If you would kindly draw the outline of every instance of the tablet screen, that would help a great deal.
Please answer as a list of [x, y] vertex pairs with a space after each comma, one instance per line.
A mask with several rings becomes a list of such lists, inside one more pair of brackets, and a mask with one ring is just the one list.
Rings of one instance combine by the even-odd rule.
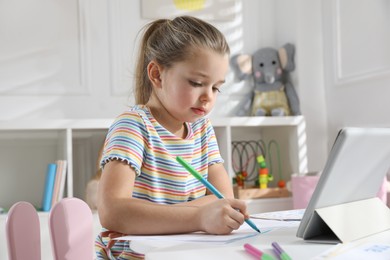
[[324, 227], [317, 221], [312, 221], [315, 209], [356, 201], [362, 200], [375, 197], [382, 183], [384, 178], [390, 167], [390, 128], [343, 128], [339, 133], [329, 154], [326, 164], [308, 205], [297, 232], [297, 237], [307, 239], [322, 234]]

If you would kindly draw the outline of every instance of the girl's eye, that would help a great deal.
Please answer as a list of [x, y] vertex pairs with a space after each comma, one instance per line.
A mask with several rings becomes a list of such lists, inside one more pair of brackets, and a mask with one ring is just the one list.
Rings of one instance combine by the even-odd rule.
[[216, 92], [221, 93], [220, 89], [216, 87], [213, 87], [213, 91]]
[[202, 83], [193, 81], [190, 80], [189, 82], [192, 86], [197, 87], [201, 87], [202, 85]]

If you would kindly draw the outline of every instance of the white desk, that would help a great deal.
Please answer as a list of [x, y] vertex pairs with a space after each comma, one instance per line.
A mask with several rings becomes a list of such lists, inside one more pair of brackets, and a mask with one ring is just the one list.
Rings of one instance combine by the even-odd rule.
[[[310, 259], [320, 254], [335, 245], [333, 244], [324, 244], [310, 243], [296, 237], [296, 233], [297, 227], [285, 227], [287, 228], [278, 229], [268, 233], [222, 245], [198, 243], [167, 242], [159, 241], [131, 241], [131, 248], [136, 251], [145, 254], [146, 260], [184, 259], [187, 260], [205, 260], [212, 259], [237, 260], [254, 259], [254, 257], [245, 252], [243, 245], [248, 242], [267, 253], [272, 254], [272, 250], [271, 243], [276, 240], [288, 254], [294, 259], [303, 260]], [[390, 244], [390, 230], [360, 240], [363, 241], [372, 241], [372, 242]]]

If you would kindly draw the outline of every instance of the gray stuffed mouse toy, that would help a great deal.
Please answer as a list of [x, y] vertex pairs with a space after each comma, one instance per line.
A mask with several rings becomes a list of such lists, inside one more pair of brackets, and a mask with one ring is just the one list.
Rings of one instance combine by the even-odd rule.
[[258, 50], [252, 55], [241, 54], [233, 56], [231, 60], [232, 66], [239, 80], [243, 80], [252, 75], [254, 82], [253, 98], [252, 96], [250, 116], [278, 116], [301, 115], [299, 99], [293, 85], [287, 74], [295, 69], [294, 59], [295, 49], [294, 45], [288, 43], [278, 50], [273, 48], [262, 48]]

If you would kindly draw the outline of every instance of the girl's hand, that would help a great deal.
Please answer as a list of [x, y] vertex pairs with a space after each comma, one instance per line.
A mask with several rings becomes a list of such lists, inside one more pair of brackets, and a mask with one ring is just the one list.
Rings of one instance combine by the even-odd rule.
[[213, 234], [228, 234], [237, 229], [242, 225], [246, 218], [250, 218], [246, 210], [246, 205], [244, 201], [235, 199], [220, 199], [208, 204], [200, 207], [199, 216], [200, 229], [208, 233]]

